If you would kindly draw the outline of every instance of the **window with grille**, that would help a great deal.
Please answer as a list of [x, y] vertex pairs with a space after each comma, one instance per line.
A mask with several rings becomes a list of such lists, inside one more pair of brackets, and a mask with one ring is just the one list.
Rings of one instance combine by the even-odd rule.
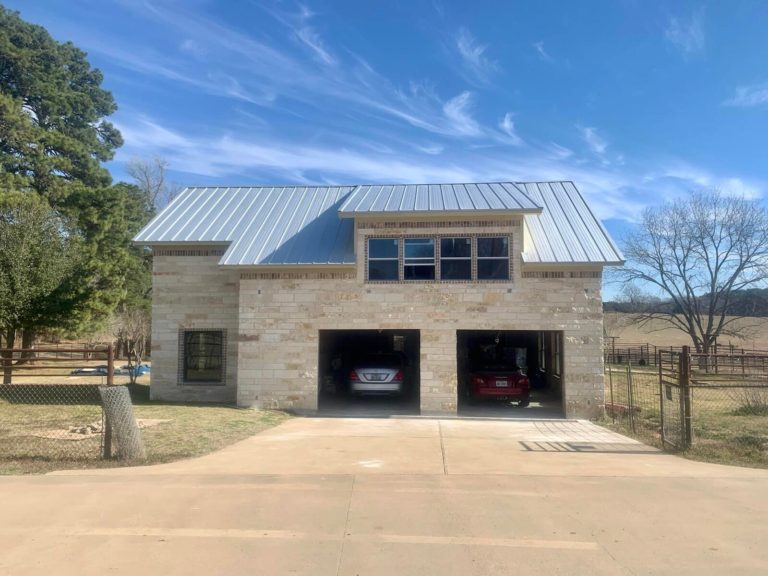
[[225, 381], [224, 375], [225, 369], [225, 335], [223, 330], [183, 330], [181, 336], [181, 356], [183, 384], [223, 385]]

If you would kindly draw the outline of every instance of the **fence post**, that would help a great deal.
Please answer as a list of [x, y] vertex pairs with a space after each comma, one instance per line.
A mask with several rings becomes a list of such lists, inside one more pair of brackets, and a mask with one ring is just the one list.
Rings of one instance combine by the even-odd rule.
[[113, 345], [109, 343], [107, 350], [108, 371], [107, 374], [107, 386], [111, 386], [114, 385], [114, 352]]
[[634, 393], [632, 377], [632, 367], [631, 360], [630, 358], [627, 369], [628, 377], [629, 414], [630, 428], [633, 434], [636, 433], [634, 415]]
[[665, 445], [664, 410], [664, 390], [663, 375], [662, 354], [655, 350], [655, 355], [657, 360], [659, 383], [659, 407], [660, 429], [662, 444], [662, 449]]
[[611, 408], [612, 422], [615, 423], [616, 419], [615, 412], [616, 414], [616, 409], [614, 401], [614, 394], [612, 376], [612, 370], [609, 364], [608, 370], [609, 374], [610, 396]]
[[681, 404], [681, 442], [683, 450], [690, 448], [692, 444], [691, 392], [690, 391], [691, 365], [690, 350], [689, 346], [683, 346], [683, 351], [680, 357], [680, 382]]

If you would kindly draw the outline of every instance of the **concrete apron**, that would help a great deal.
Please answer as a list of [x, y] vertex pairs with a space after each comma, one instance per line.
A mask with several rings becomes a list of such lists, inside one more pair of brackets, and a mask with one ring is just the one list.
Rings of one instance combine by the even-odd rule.
[[107, 470], [62, 472], [43, 477], [0, 477], [0, 574], [27, 575], [152, 574], [174, 575], [233, 574], [381, 575], [593, 574], [759, 574], [768, 572], [768, 549], [764, 546], [768, 521], [767, 472], [697, 463], [666, 455], [584, 421], [504, 421], [421, 419], [346, 419], [298, 418], [203, 458], [159, 466]]
[[135, 468], [56, 472], [57, 475], [134, 475], [203, 474], [227, 475], [276, 474], [397, 474], [454, 474], [486, 476], [490, 474], [557, 476], [650, 476], [658, 477], [725, 476], [768, 476], [768, 471], [762, 471], [694, 462], [661, 452], [637, 441], [582, 420], [501, 420], [461, 418], [435, 419], [421, 417], [396, 419], [350, 418], [294, 418], [278, 426], [204, 457], [169, 464]]

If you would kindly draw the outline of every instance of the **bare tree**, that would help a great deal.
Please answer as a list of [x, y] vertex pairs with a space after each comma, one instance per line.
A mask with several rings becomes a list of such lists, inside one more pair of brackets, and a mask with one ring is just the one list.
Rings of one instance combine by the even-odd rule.
[[653, 287], [671, 302], [668, 309], [639, 311], [636, 316], [644, 322], [658, 319], [688, 334], [697, 351], [707, 353], [720, 335], [741, 337], [745, 328], [740, 316], [729, 316], [729, 305], [734, 292], [764, 283], [768, 274], [768, 211], [757, 202], [725, 195], [716, 190], [693, 193], [687, 197], [644, 211], [638, 230], [627, 237], [624, 248], [627, 265], [617, 272], [624, 283]]
[[167, 182], [167, 172], [168, 162], [160, 157], [154, 157], [150, 159], [136, 158], [129, 160], [126, 170], [136, 184], [145, 194], [149, 203], [153, 208], [158, 209], [163, 207], [172, 201], [179, 192], [178, 184]]
[[127, 350], [128, 370], [131, 383], [135, 384], [139, 373], [138, 369], [141, 365], [146, 353], [146, 348], [151, 326], [149, 315], [145, 309], [134, 308], [123, 311], [116, 319], [113, 329], [113, 333], [118, 342], [125, 343]]

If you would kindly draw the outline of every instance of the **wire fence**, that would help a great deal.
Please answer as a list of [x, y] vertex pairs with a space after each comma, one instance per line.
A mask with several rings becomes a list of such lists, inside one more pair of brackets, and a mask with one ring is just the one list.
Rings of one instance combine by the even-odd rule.
[[618, 429], [629, 435], [637, 437], [652, 445], [661, 446], [660, 428], [661, 424], [659, 393], [659, 376], [657, 371], [646, 366], [635, 367], [630, 364], [622, 366], [613, 366], [606, 364], [605, 380], [606, 384], [605, 401], [606, 415]]
[[[112, 457], [113, 433], [116, 426], [122, 431], [114, 438], [115, 454], [121, 458], [125, 453], [125, 433], [135, 431], [126, 424], [126, 414], [130, 424], [135, 423], [127, 389], [120, 384], [128, 384], [129, 376], [122, 376], [116, 380], [112, 347], [79, 349], [61, 347], [30, 350], [0, 349], [0, 366], [2, 370], [2, 382], [0, 386], [0, 461], [12, 462], [57, 461], [76, 467], [87, 462]], [[105, 389], [123, 389], [120, 401], [111, 419], [105, 418], [103, 395]]]
[[37, 459], [76, 461], [101, 459], [103, 452], [103, 425], [102, 410], [97, 384], [2, 384], [0, 388], [0, 458], [14, 460]]
[[768, 355], [693, 354], [686, 348], [679, 352], [660, 352], [655, 366], [606, 365], [605, 379], [606, 385], [605, 398], [606, 416], [618, 430], [656, 446], [690, 452], [708, 460], [768, 467]]

